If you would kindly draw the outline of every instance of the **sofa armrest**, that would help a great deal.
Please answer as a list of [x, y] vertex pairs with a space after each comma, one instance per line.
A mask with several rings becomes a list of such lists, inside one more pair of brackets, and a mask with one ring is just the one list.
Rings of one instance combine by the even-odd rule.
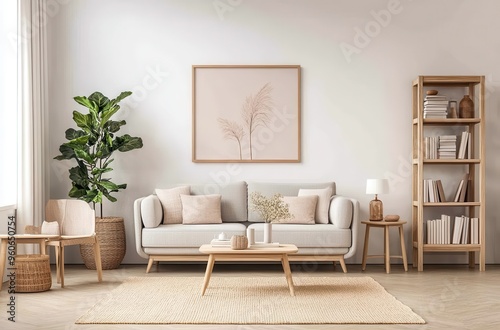
[[143, 198], [136, 199], [134, 202], [134, 224], [135, 240], [136, 250], [139, 255], [140, 256], [147, 259], [150, 257], [144, 252], [142, 245], [142, 230], [144, 227], [142, 220], [141, 213], [141, 204], [145, 197], [141, 197]]
[[348, 252], [343, 258], [348, 258], [354, 255], [356, 251], [357, 241], [357, 236], [359, 217], [359, 202], [355, 199], [339, 195], [335, 195], [331, 198], [330, 205], [329, 214], [330, 222], [336, 226], [340, 228], [351, 229], [351, 246]]

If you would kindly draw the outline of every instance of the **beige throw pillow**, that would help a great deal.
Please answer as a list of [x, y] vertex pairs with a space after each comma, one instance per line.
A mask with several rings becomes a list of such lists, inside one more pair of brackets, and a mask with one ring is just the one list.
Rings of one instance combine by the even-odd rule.
[[311, 224], [315, 224], [315, 216], [316, 206], [318, 199], [318, 195], [312, 195], [308, 196], [284, 196], [283, 200], [289, 207], [289, 213], [293, 216], [288, 219], [282, 219], [278, 221], [281, 223]]
[[163, 224], [178, 224], [182, 223], [182, 205], [180, 195], [183, 194], [190, 195], [190, 186], [181, 186], [169, 189], [155, 189], [155, 192], [159, 199], [161, 203], [163, 211]]
[[222, 223], [221, 214], [221, 195], [181, 195], [182, 207], [182, 224], [207, 224]]
[[316, 223], [327, 224], [329, 223], [329, 211], [330, 201], [332, 194], [332, 189], [330, 187], [322, 189], [300, 189], [298, 195], [298, 196], [302, 196], [317, 195], [318, 197], [318, 201], [316, 207], [316, 212], [315, 219]]

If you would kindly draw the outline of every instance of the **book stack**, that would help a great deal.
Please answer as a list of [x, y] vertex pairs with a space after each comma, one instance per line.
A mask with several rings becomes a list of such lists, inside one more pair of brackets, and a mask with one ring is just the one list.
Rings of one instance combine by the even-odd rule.
[[442, 214], [440, 219], [430, 220], [427, 221], [427, 244], [451, 244], [451, 216]]
[[442, 135], [442, 136], [432, 137], [425, 137], [424, 141], [425, 151], [425, 159], [457, 159], [457, 135]]
[[439, 180], [425, 179], [423, 183], [424, 183], [424, 203], [429, 202], [433, 203], [442, 202], [446, 202], [446, 198], [444, 192], [443, 186], [441, 180]]
[[452, 230], [451, 216], [442, 214], [440, 219], [427, 220], [426, 225], [427, 244], [479, 244], [479, 218], [475, 217], [461, 216], [455, 216], [455, 219]]
[[470, 198], [467, 198], [467, 196], [468, 186], [471, 184], [469, 179], [469, 175], [467, 172], [460, 181], [457, 188], [454, 199], [454, 202], [465, 202]]
[[443, 95], [426, 95], [424, 102], [424, 118], [447, 118], [448, 102], [447, 97]]
[[471, 133], [465, 131], [461, 133], [460, 145], [458, 149], [458, 153], [457, 158], [460, 159], [470, 159], [471, 157], [471, 147], [470, 149], [471, 141]]
[[437, 159], [438, 157], [438, 151], [437, 153], [439, 142], [439, 137], [425, 137], [424, 141], [425, 153], [425, 158], [428, 159]]
[[457, 153], [457, 136], [455, 135], [444, 135], [439, 137], [438, 158], [441, 159], [456, 159]]
[[453, 233], [453, 237], [452, 244], [479, 244], [479, 219], [475, 217], [471, 218], [467, 216], [455, 216], [455, 223]]
[[231, 243], [229, 239], [220, 240], [218, 239], [212, 239], [211, 243], [210, 243], [212, 247], [231, 247]]

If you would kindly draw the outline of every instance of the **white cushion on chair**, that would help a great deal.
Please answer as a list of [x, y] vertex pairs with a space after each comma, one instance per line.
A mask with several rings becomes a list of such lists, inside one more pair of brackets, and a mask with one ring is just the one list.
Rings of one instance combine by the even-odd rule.
[[60, 235], [60, 231], [59, 224], [57, 221], [43, 221], [41, 227], [41, 234], [50, 235]]

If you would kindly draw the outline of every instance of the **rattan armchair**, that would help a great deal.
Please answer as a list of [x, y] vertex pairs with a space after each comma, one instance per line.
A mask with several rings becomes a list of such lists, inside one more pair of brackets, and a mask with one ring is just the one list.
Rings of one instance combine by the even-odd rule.
[[99, 282], [102, 282], [102, 269], [99, 243], [95, 231], [95, 211], [85, 202], [80, 200], [64, 199], [59, 199], [55, 200], [49, 200], [46, 206], [45, 215], [45, 221], [49, 223], [57, 221], [59, 225], [60, 235], [58, 239], [46, 241], [48, 246], [54, 246], [56, 253], [57, 275], [57, 282], [64, 288], [64, 248], [67, 246], [88, 244], [93, 245], [94, 249], [96, 268]]

